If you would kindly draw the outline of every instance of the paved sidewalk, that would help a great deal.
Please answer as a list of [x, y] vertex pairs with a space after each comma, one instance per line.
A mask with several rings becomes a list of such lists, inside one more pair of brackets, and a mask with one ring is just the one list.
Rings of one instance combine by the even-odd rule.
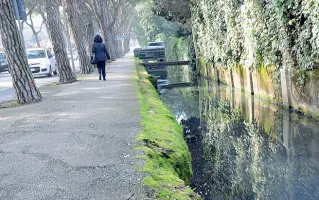
[[107, 66], [107, 82], [99, 81], [97, 74], [85, 76], [82, 80], [70, 85], [47, 86], [40, 89], [45, 99], [39, 103], [16, 108], [0, 109], [0, 199], [12, 200], [65, 199], [83, 200], [88, 199], [103, 200], [144, 199], [142, 190], [140, 174], [134, 170], [134, 166], [141, 163], [136, 158], [136, 152], [134, 148], [135, 139], [140, 129], [139, 123], [140, 117], [136, 81], [134, 77], [133, 54], [129, 55]]

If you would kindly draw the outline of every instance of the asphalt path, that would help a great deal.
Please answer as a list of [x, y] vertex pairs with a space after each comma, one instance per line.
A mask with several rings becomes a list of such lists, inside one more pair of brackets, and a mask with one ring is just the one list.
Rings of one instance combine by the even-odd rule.
[[140, 200], [145, 199], [144, 192], [141, 182], [143, 175], [134, 169], [144, 163], [136, 157], [140, 154], [135, 150], [136, 138], [140, 131], [140, 120], [137, 85], [132, 55], [129, 55], [107, 66], [107, 81], [99, 81], [96, 73], [81, 76], [81, 80], [72, 84], [48, 86], [40, 88], [43, 98], [41, 102], [13, 108], [0, 109], [0, 199], [7, 200], [126, 200]]

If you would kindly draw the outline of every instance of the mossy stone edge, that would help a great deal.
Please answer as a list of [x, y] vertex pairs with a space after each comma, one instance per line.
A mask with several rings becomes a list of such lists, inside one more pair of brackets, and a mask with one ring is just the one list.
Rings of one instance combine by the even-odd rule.
[[165, 104], [161, 100], [159, 95], [149, 80], [149, 76], [144, 67], [140, 65], [136, 61], [137, 76], [139, 95], [139, 102], [141, 107], [140, 112], [142, 118], [141, 123], [141, 131], [137, 138], [138, 143], [137, 150], [142, 150], [145, 154], [139, 158], [146, 160], [144, 166], [139, 170], [147, 174], [142, 183], [149, 189], [151, 197], [155, 199], [174, 199], [185, 200], [202, 199], [189, 186], [192, 174], [191, 161], [191, 156], [187, 145], [184, 139], [183, 132], [181, 127]]

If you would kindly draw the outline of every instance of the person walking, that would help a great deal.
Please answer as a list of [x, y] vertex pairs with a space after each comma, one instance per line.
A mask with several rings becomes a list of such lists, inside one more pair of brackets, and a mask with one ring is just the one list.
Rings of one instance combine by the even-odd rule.
[[103, 80], [106, 81], [106, 71], [105, 69], [106, 61], [111, 59], [106, 46], [103, 42], [103, 40], [101, 36], [100, 35], [96, 35], [94, 39], [94, 43], [93, 45], [92, 52], [94, 55], [95, 63], [96, 61], [99, 75], [99, 80], [101, 80], [102, 78], [103, 75]]

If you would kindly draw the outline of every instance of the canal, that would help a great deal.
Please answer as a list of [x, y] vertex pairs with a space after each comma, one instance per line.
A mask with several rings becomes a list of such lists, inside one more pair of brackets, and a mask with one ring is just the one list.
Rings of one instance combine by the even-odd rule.
[[160, 85], [191, 81], [196, 82], [195, 86], [189, 87], [178, 87], [170, 89], [158, 89], [162, 99], [167, 105], [183, 127], [185, 139], [189, 146], [192, 156], [193, 173], [192, 186], [205, 200], [236, 199], [319, 199], [319, 122], [312, 118], [290, 111], [265, 100], [247, 94], [223, 84], [219, 84], [214, 80], [203, 79], [195, 80], [187, 68], [178, 68], [170, 67], [166, 77], [162, 77], [159, 81]]

